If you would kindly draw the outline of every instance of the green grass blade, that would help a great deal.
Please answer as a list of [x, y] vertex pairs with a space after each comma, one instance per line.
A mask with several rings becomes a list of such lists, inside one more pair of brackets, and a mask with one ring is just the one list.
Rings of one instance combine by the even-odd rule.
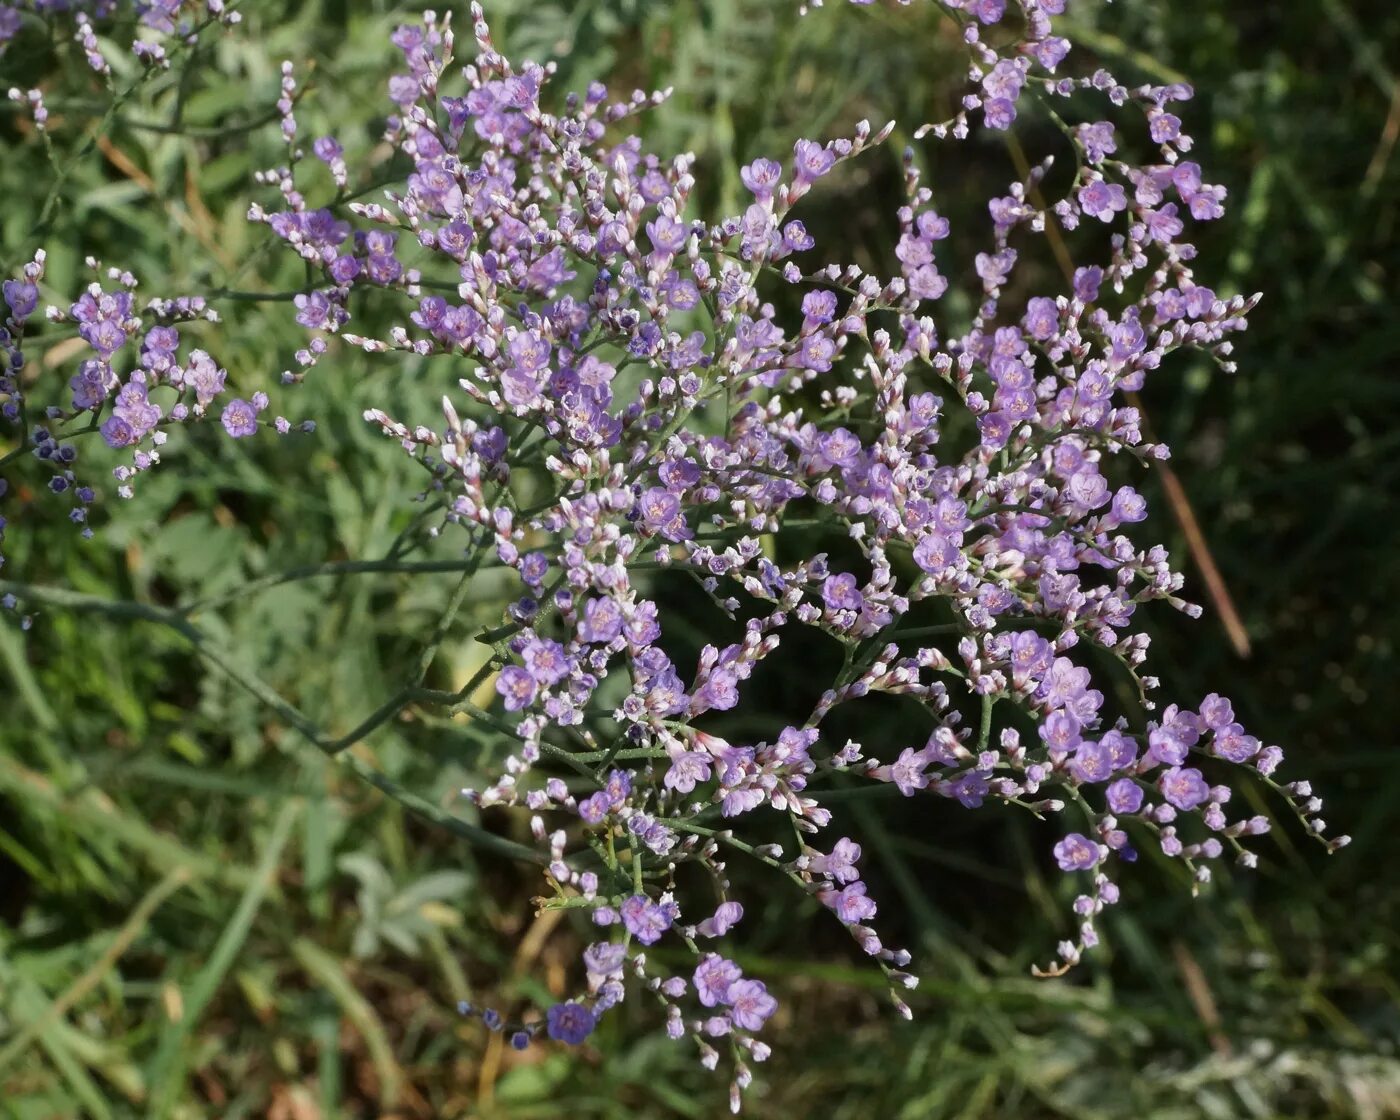
[[155, 1120], [168, 1116], [185, 1082], [187, 1046], [190, 1033], [220, 986], [245, 942], [260, 908], [278, 873], [281, 855], [303, 806], [299, 800], [286, 803], [279, 813], [252, 879], [205, 965], [195, 977], [184, 994], [183, 1015], [166, 1026], [151, 1066], [148, 1080], [154, 1090], [150, 1115]]

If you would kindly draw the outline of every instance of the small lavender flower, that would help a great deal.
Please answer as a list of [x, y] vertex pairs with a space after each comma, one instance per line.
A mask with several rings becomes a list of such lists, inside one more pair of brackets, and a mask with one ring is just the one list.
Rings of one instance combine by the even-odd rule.
[[537, 682], [527, 669], [512, 665], [503, 669], [497, 678], [496, 689], [503, 699], [507, 711], [521, 711], [533, 700], [537, 690]]
[[1070, 833], [1054, 846], [1054, 854], [1060, 869], [1066, 872], [1088, 870], [1099, 864], [1100, 856], [1098, 845], [1080, 833]]
[[836, 160], [835, 153], [815, 141], [801, 139], [794, 144], [794, 175], [797, 183], [811, 183], [824, 176], [832, 169]]
[[652, 901], [644, 895], [633, 895], [621, 904], [620, 912], [624, 928], [643, 945], [655, 944], [671, 926], [675, 918], [670, 907]]
[[744, 910], [742, 904], [736, 901], [728, 901], [720, 904], [713, 916], [701, 922], [696, 930], [701, 936], [712, 937], [722, 937], [743, 918]]
[[829, 890], [821, 894], [822, 901], [832, 909], [843, 923], [852, 924], [867, 922], [876, 916], [877, 906], [874, 900], [868, 897], [866, 883], [856, 879], [838, 890]]
[[596, 1020], [592, 1011], [582, 1004], [575, 1001], [569, 1001], [551, 1006], [547, 1013], [547, 1033], [551, 1039], [570, 1045], [579, 1045], [592, 1033], [596, 1025]]
[[735, 1026], [746, 1031], [759, 1031], [777, 1008], [777, 1000], [768, 993], [762, 981], [740, 978], [728, 986], [725, 1000], [729, 1005], [729, 1014]]
[[1141, 809], [1144, 799], [1144, 792], [1135, 782], [1128, 778], [1121, 778], [1111, 784], [1106, 791], [1106, 800], [1110, 811], [1117, 815], [1128, 815], [1136, 813]]
[[844, 837], [836, 842], [830, 854], [815, 856], [808, 865], [814, 872], [828, 876], [837, 883], [849, 883], [859, 878], [856, 866], [862, 855], [861, 845], [848, 837]]
[[667, 768], [663, 781], [665, 786], [683, 794], [691, 793], [698, 784], [710, 780], [712, 760], [708, 754], [694, 751], [680, 751], [672, 756], [671, 765]]
[[623, 944], [612, 942], [596, 942], [589, 946], [582, 955], [589, 974], [601, 977], [607, 977], [620, 973], [626, 958], [626, 949]]
[[1211, 793], [1210, 788], [1199, 770], [1189, 767], [1175, 766], [1164, 772], [1158, 782], [1164, 798], [1176, 808], [1187, 811], [1195, 809], [1210, 799]]
[[235, 399], [228, 402], [221, 414], [221, 424], [231, 438], [243, 438], [256, 434], [258, 425], [256, 408], [250, 402], [240, 399]]
[[693, 981], [697, 997], [702, 1006], [709, 1008], [730, 1003], [730, 992], [743, 975], [740, 968], [732, 962], [716, 954], [710, 953], [702, 957], [694, 972]]
[[34, 312], [37, 306], [39, 294], [37, 285], [31, 281], [10, 279], [3, 282], [3, 295], [13, 320], [21, 322], [29, 318]]

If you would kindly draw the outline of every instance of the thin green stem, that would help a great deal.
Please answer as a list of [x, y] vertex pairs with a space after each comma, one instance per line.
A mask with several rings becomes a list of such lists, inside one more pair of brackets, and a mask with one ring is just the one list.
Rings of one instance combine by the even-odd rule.
[[326, 576], [393, 573], [410, 574], [461, 572], [471, 563], [469, 559], [425, 561], [405, 561], [385, 558], [381, 560], [339, 561], [297, 567], [253, 579], [223, 593], [194, 600], [177, 608], [180, 614], [190, 617], [282, 584]]
[[993, 709], [998, 699], [994, 694], [986, 693], [981, 696], [981, 710], [980, 723], [977, 744], [977, 751], [979, 755], [987, 749], [990, 737]]

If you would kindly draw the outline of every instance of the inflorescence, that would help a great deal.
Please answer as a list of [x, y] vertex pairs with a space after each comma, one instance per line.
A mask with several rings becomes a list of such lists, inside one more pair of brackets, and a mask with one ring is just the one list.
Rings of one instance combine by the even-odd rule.
[[[1126, 398], [1174, 351], [1199, 350], [1223, 366], [1256, 298], [1221, 296], [1195, 279], [1190, 230], [1221, 215], [1225, 190], [1205, 180], [1177, 110], [1192, 94], [1186, 85], [1124, 86], [1105, 70], [1067, 77], [1070, 43], [1055, 31], [1066, 0], [948, 0], [968, 53], [970, 85], [955, 116], [915, 132], [918, 141], [961, 141], [977, 130], [1006, 130], [1028, 106], [1055, 121], [1077, 160], [1072, 183], [1053, 203], [1042, 200], [1049, 159], [988, 201], [970, 277], [942, 272], [940, 244], [954, 234], [909, 150], [891, 276], [825, 258], [800, 217], [803, 196], [891, 135], [862, 121], [847, 137], [796, 140], [787, 159], [758, 158], [741, 169], [747, 208], [711, 221], [696, 213], [694, 157], [646, 151], [631, 121], [664, 101], [665, 92], [612, 99], [602, 86], [554, 98], [551, 65], [513, 64], [493, 44], [480, 6], [471, 6], [475, 61], [455, 67], [452, 21], [429, 14], [393, 35], [405, 65], [388, 83], [387, 140], [413, 168], [380, 202], [343, 201], [352, 170], [333, 136], [309, 145], [340, 191], [334, 204], [314, 208], [299, 190], [295, 69], [285, 66], [279, 108], [289, 161], [258, 176], [270, 198], [249, 213], [307, 263], [317, 282], [295, 296], [294, 317], [310, 334], [283, 383], [329, 373], [348, 344], [382, 361], [421, 358], [442, 374], [441, 416], [365, 415], [421, 465], [445, 511], [440, 529], [519, 574], [519, 596], [490, 640], [500, 712], [481, 715], [517, 742], [492, 784], [463, 793], [475, 806], [523, 806], [547, 866], [541, 908], [584, 909], [598, 932], [583, 953], [579, 990], [528, 1025], [464, 1007], [523, 1048], [538, 1033], [575, 1045], [636, 985], [657, 998], [670, 1036], [692, 1039], [707, 1067], [729, 1050], [735, 1101], [770, 1048], [759, 1036], [778, 1003], [719, 948], [745, 911], [726, 870], [730, 858], [757, 859], [824, 904], [886, 975], [902, 1013], [911, 954], [882, 941], [856, 838], [833, 834], [821, 791], [876, 782], [974, 807], [1000, 800], [1065, 822], [1052, 856], [1077, 885], [1077, 930], [1044, 973], [1059, 974], [1098, 941], [1097, 916], [1119, 899], [1118, 877], [1144, 842], [1183, 862], [1199, 884], [1227, 854], [1249, 867], [1266, 818], [1234, 812], [1231, 787], [1205, 775], [1248, 769], [1279, 790], [1320, 838], [1320, 804], [1306, 783], [1273, 784], [1282, 751], [1248, 734], [1223, 696], [1157, 708], [1136, 610], [1157, 599], [1194, 614], [1164, 547], [1139, 540], [1148, 505], [1114, 462], [1165, 460]], [[93, 351], [26, 439], [82, 523], [95, 490], [73, 474], [72, 425], [85, 422], [128, 459], [115, 469], [120, 494], [157, 461], [166, 429], [216, 417], [234, 439], [267, 427], [268, 396], [232, 397], [214, 357], [182, 346], [180, 324], [213, 313], [198, 297], [136, 305], [133, 277], [115, 271], [49, 320], [74, 325]], [[814, 708], [762, 742], [731, 742], [703, 729], [706, 714], [737, 709], [756, 666], [814, 630], [845, 650], [844, 666]], [[705, 647], [696, 666], [674, 664], [644, 571], [691, 573], [743, 638]], [[829, 740], [823, 724], [836, 707], [881, 692], [921, 704], [933, 726], [921, 744]], [[6, 286], [7, 419], [21, 418], [22, 333], [36, 308], [43, 254]], [[1146, 726], [1107, 716], [1085, 652], [1094, 646], [1115, 658], [1136, 682]], [[1038, 244], [1068, 245], [1079, 227], [1097, 232], [1058, 285], [1024, 265]], [[771, 537], [797, 521], [826, 530], [825, 549], [783, 566], [772, 559]], [[747, 820], [767, 813], [792, 822], [789, 843], [752, 844], [741, 836]], [[387, 333], [358, 334], [350, 308], [369, 303], [399, 316]], [[687, 946], [695, 963], [679, 973], [647, 959], [658, 942]], [[704, 871], [716, 902], [685, 895], [676, 876], [686, 863]], [[1149, 136], [1156, 162], [1132, 164], [1118, 150], [1126, 131]], [[970, 294], [970, 315], [939, 314], [952, 287]]]

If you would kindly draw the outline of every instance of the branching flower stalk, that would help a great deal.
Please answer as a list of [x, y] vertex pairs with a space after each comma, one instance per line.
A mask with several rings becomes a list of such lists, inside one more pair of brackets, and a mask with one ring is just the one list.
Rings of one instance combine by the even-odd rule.
[[[945, 275], [941, 244], [955, 233], [923, 178], [920, 146], [905, 152], [893, 276], [824, 256], [801, 219], [802, 200], [847, 161], [867, 158], [893, 131], [862, 122], [846, 138], [796, 139], [789, 159], [758, 158], [741, 169], [748, 207], [718, 218], [697, 214], [695, 158], [646, 150], [633, 118], [662, 104], [665, 92], [612, 100], [602, 86], [555, 98], [552, 65], [515, 64], [494, 46], [481, 6], [470, 7], [474, 61], [457, 67], [452, 20], [430, 14], [394, 34], [404, 70], [389, 80], [386, 139], [413, 169], [379, 201], [355, 201], [342, 145], [328, 135], [310, 143], [338, 192], [319, 208], [301, 193], [296, 68], [284, 66], [279, 115], [289, 161], [258, 176], [268, 195], [248, 215], [304, 260], [316, 281], [290, 298], [309, 339], [282, 382], [331, 375], [347, 344], [383, 363], [428, 358], [443, 379], [440, 416], [397, 416], [387, 404], [364, 415], [423, 469], [445, 533], [465, 537], [458, 594], [403, 686], [346, 736], [328, 737], [281, 701], [287, 721], [333, 756], [409, 705], [465, 712], [515, 745], [493, 781], [463, 797], [526, 812], [547, 879], [539, 907], [587, 910], [595, 929], [574, 995], [527, 1022], [477, 1012], [522, 1048], [539, 1032], [576, 1045], [638, 984], [656, 994], [670, 1036], [690, 1039], [707, 1067], [730, 1066], [734, 1107], [770, 1046], [760, 1037], [778, 1002], [718, 947], [745, 911], [729, 880], [730, 858], [755, 859], [824, 905], [886, 974], [896, 1008], [915, 984], [909, 951], [883, 943], [857, 837], [832, 834], [830, 804], [866, 788], [954, 800], [971, 810], [999, 800], [1063, 823], [1052, 856], [1077, 884], [1076, 930], [1040, 974], [1059, 975], [1099, 941], [1098, 916], [1119, 900], [1118, 878], [1146, 843], [1183, 862], [1199, 885], [1228, 853], [1248, 867], [1267, 818], [1234, 813], [1231, 783], [1261, 776], [1322, 840], [1321, 804], [1306, 782], [1274, 783], [1283, 752], [1246, 732], [1224, 696], [1159, 706], [1137, 610], [1159, 599], [1194, 616], [1164, 547], [1141, 541], [1148, 504], [1121, 475], [1167, 458], [1125, 400], [1175, 351], [1202, 351], [1228, 370], [1231, 341], [1258, 297], [1222, 297], [1195, 277], [1190, 230], [1221, 215], [1225, 190], [1206, 181], [1176, 109], [1192, 95], [1185, 85], [1124, 86], [1104, 69], [1074, 75], [1059, 24], [1066, 0], [947, 0], [968, 54], [969, 86], [954, 117], [913, 131], [916, 144], [955, 143], [1034, 111], [1054, 120], [1077, 160], [1071, 184], [1042, 206], [1048, 159], [986, 203], [986, 219], [957, 232], [976, 250], [972, 276]], [[123, 495], [155, 464], [168, 427], [218, 420], [231, 438], [292, 429], [261, 392], [235, 398], [213, 356], [183, 346], [179, 325], [211, 311], [201, 297], [135, 304], [133, 277], [117, 272], [47, 318], [76, 328], [93, 352], [23, 444], [83, 522], [95, 489], [74, 477], [72, 434], [92, 432], [127, 458], [114, 472]], [[813, 710], [760, 741], [731, 742], [708, 729], [711, 714], [739, 709], [754, 670], [780, 648], [818, 633], [841, 645], [844, 664]], [[493, 653], [483, 672], [458, 694], [423, 688], [429, 667], [479, 564], [518, 575], [519, 593], [500, 624], [477, 635]], [[662, 618], [642, 572], [687, 572], [744, 636], [705, 646], [695, 667], [673, 663]], [[875, 694], [897, 695], [924, 708], [932, 729], [921, 743], [834, 741], [823, 731], [833, 710]], [[15, 372], [45, 263], [42, 254], [6, 286], [8, 367]], [[1089, 668], [1096, 647], [1131, 675], [1145, 723], [1110, 717]], [[1075, 255], [1065, 283], [1049, 284], [1027, 263], [1049, 237]], [[17, 582], [4, 584], [10, 605], [99, 608]], [[351, 299], [397, 316], [379, 337], [357, 331]], [[787, 842], [751, 843], [744, 829], [774, 813], [789, 822]], [[702, 868], [719, 904], [682, 893], [677, 873], [687, 863]], [[658, 942], [685, 945], [694, 967], [675, 973], [647, 956]], [[1119, 153], [1124, 131], [1144, 131], [1158, 156], [1140, 165]], [[777, 538], [812, 542], [798, 561], [775, 561]], [[469, 697], [493, 673], [498, 706], [481, 711]], [[21, 417], [15, 374], [2, 385], [9, 419]], [[181, 611], [148, 618], [197, 635]], [[962, 319], [945, 296], [957, 285], [971, 297]]]

